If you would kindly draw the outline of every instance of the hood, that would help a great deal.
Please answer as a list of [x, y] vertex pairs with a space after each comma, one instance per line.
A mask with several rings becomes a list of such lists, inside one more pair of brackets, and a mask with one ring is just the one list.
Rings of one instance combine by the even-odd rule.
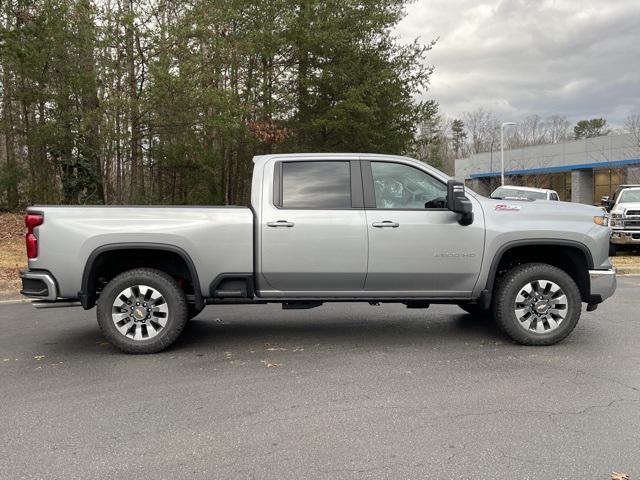
[[573, 220], [580, 218], [591, 221], [593, 216], [605, 215], [605, 210], [601, 207], [577, 203], [542, 200], [529, 201], [521, 200], [503, 200], [482, 198], [481, 201], [486, 214], [494, 216], [501, 216], [505, 213], [511, 212], [518, 213], [518, 217], [522, 218], [525, 217], [543, 221], [546, 218], [551, 218], [558, 219], [562, 217]]
[[623, 213], [628, 210], [640, 210], [640, 202], [631, 202], [627, 203], [622, 203], [616, 204], [614, 208], [612, 210], [612, 214], [613, 212], [618, 213]]

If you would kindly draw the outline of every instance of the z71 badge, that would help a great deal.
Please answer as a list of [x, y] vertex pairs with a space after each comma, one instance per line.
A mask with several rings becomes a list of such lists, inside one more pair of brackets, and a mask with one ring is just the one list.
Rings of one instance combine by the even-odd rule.
[[495, 206], [495, 211], [519, 211], [521, 210], [521, 206], [513, 205], [499, 204]]

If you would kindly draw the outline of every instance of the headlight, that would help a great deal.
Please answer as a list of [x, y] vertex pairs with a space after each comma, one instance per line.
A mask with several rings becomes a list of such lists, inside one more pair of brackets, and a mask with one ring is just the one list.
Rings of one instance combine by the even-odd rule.
[[609, 217], [609, 225], [612, 227], [622, 227], [624, 226], [622, 218], [622, 214], [616, 213], [611, 213]]
[[604, 216], [594, 216], [593, 219], [594, 223], [598, 225], [604, 226], [608, 226], [609, 222], [607, 217], [603, 215]]

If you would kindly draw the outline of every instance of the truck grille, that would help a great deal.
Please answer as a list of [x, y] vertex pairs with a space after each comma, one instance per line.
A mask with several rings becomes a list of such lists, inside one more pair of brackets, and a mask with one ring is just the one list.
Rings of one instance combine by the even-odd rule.
[[640, 219], [635, 220], [635, 219], [633, 220], [625, 220], [624, 225], [625, 223], [625, 227], [640, 227]]
[[640, 216], [640, 210], [628, 210], [625, 212], [627, 216]]

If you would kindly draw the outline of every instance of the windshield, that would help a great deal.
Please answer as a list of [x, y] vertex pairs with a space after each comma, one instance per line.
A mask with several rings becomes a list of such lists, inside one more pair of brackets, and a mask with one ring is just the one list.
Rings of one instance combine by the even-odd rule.
[[541, 192], [531, 191], [514, 188], [499, 187], [495, 190], [491, 196], [491, 198], [498, 199], [515, 198], [519, 198], [531, 200], [540, 199], [546, 199], [546, 192]]
[[623, 190], [621, 194], [620, 195], [618, 204], [619, 203], [625, 203], [640, 202], [640, 190]]

